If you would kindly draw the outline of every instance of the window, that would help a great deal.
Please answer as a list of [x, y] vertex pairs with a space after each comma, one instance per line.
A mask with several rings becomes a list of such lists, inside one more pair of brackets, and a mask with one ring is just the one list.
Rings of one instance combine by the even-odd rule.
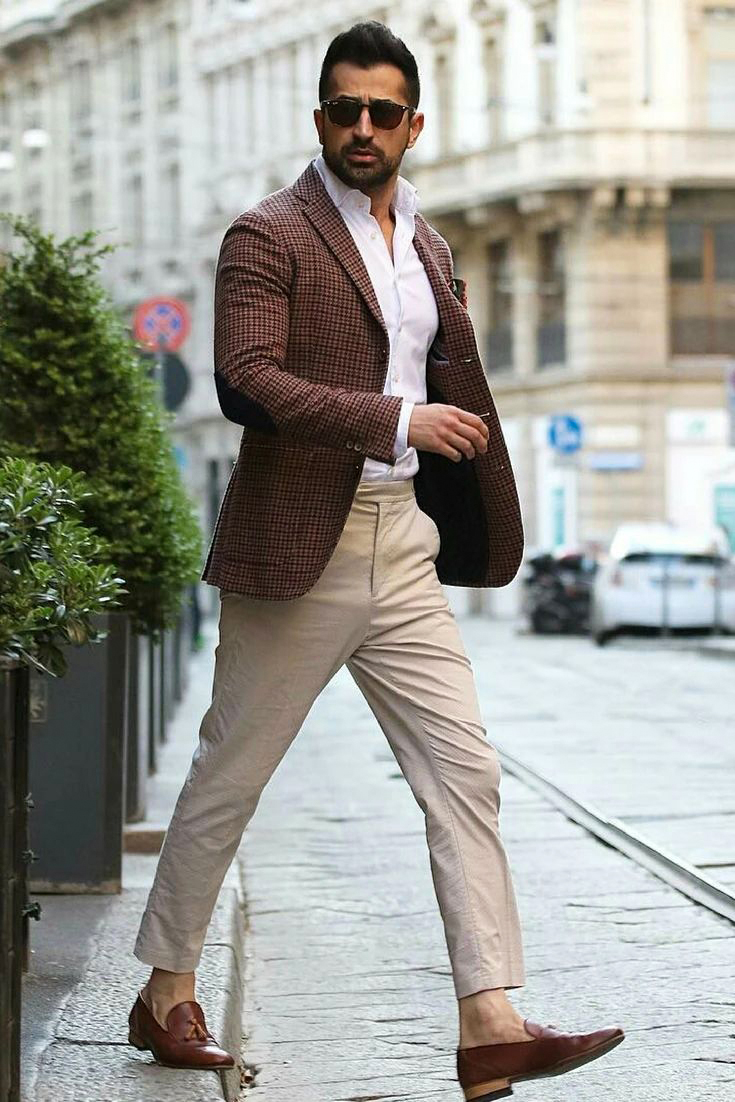
[[436, 93], [436, 101], [438, 136], [438, 144], [440, 156], [448, 154], [452, 145], [452, 129], [454, 113], [453, 108], [453, 87], [450, 57], [447, 49], [442, 49], [435, 55], [434, 74]]
[[555, 6], [549, 6], [548, 10], [537, 19], [535, 29], [535, 49], [536, 53], [539, 105], [539, 121], [542, 126], [552, 125], [556, 119], [556, 82], [557, 60], [556, 29], [556, 13]]
[[733, 125], [733, 113], [735, 109], [735, 9], [722, 6], [714, 6], [704, 11], [704, 48], [706, 72], [705, 77], [706, 125], [712, 128], [732, 129]]
[[502, 133], [502, 47], [499, 38], [494, 35], [485, 39], [483, 50], [484, 55], [483, 59], [486, 85], [486, 107], [488, 123], [488, 140], [491, 145], [500, 140]]
[[92, 93], [91, 70], [89, 62], [85, 61], [80, 61], [73, 64], [70, 69], [69, 91], [72, 121], [79, 122], [88, 120], [91, 115], [92, 107]]
[[178, 32], [176, 24], [168, 23], [159, 31], [159, 53], [158, 76], [159, 88], [171, 90], [177, 87], [179, 74], [178, 41]]
[[488, 281], [489, 289], [487, 355], [488, 371], [511, 368], [513, 360], [512, 325], [512, 293], [511, 250], [509, 240], [502, 240], [490, 245], [488, 251], [489, 276]]
[[218, 135], [217, 86], [217, 76], [213, 73], [208, 73], [205, 77], [206, 131], [206, 137], [208, 145], [208, 154], [210, 161], [214, 163], [218, 161], [220, 153]]
[[83, 192], [72, 199], [71, 208], [71, 228], [72, 234], [81, 234], [92, 228], [93, 220], [93, 197], [91, 192]]
[[35, 81], [28, 81], [24, 88], [23, 99], [23, 129], [34, 129], [41, 128], [42, 124], [40, 94], [40, 85]]
[[735, 298], [735, 220], [712, 223], [688, 221], [671, 221], [668, 228], [670, 297], [670, 341], [672, 355], [705, 355], [709, 354], [732, 355], [735, 348], [735, 313], [732, 305]]
[[137, 103], [141, 96], [141, 62], [139, 41], [135, 38], [131, 38], [124, 44], [121, 56], [121, 88], [123, 101], [127, 103]]
[[679, 282], [698, 282], [702, 280], [703, 237], [703, 226], [697, 223], [687, 222], [669, 224], [669, 247], [670, 279]]
[[255, 146], [255, 75], [253, 59], [244, 62], [244, 101], [241, 106], [244, 122], [245, 148], [248, 153], [252, 153]]
[[143, 181], [141, 175], [137, 174], [129, 178], [125, 187], [124, 195], [126, 208], [124, 233], [133, 245], [140, 245], [144, 238], [144, 214], [143, 191]]
[[562, 234], [559, 229], [539, 234], [538, 273], [538, 291], [537, 364], [540, 369], [551, 364], [565, 363], [566, 355], [565, 296], [565, 258]]
[[180, 173], [178, 164], [171, 164], [165, 170], [163, 176], [162, 215], [162, 224], [164, 244], [178, 244], [181, 230], [180, 183]]

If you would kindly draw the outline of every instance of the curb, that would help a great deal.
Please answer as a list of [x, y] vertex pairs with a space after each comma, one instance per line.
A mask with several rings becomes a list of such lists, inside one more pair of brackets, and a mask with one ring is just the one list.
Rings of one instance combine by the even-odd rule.
[[709, 646], [703, 645], [697, 648], [697, 653], [709, 657], [720, 659], [731, 660], [735, 660], [735, 646], [729, 646], [722, 644], [714, 644]]
[[179, 1102], [183, 1098], [191, 1102], [235, 1102], [248, 1075], [241, 1058], [244, 955], [244, 926], [241, 894], [236, 887], [223, 885], [210, 925], [197, 976], [197, 998], [203, 1006], [210, 1029], [220, 1042], [239, 1059], [234, 1069], [216, 1074], [159, 1067], [149, 1052], [139, 1052], [127, 1042], [127, 1016], [150, 969], [131, 954], [136, 932], [148, 894], [148, 887], [124, 889], [97, 930], [86, 973], [70, 995], [57, 1020], [52, 1038], [40, 1058], [32, 1102], [76, 1102], [80, 1099], [113, 1099], [117, 1102]]

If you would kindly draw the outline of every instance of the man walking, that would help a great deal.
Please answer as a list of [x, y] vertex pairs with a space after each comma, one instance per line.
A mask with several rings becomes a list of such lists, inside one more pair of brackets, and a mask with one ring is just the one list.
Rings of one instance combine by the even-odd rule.
[[607, 1052], [624, 1038], [619, 1028], [572, 1036], [520, 1018], [505, 993], [524, 984], [521, 938], [511, 878], [498, 829], [499, 765], [482, 723], [470, 665], [440, 583], [492, 587], [510, 582], [521, 560], [523, 536], [513, 474], [465, 305], [456, 294], [449, 246], [416, 212], [416, 192], [397, 171], [423, 128], [416, 61], [403, 43], [379, 23], [364, 23], [334, 39], [323, 62], [315, 120], [322, 152], [293, 185], [273, 194], [235, 220], [222, 241], [215, 290], [215, 381], [223, 413], [246, 429], [223, 501], [202, 577], [220, 588], [221, 606], [212, 703], [203, 719], [197, 749], [170, 823], [133, 953], [153, 969], [130, 1014], [131, 1041], [171, 1066], [226, 1067], [234, 1062], [210, 1034], [194, 994], [195, 971], [220, 885], [265, 786], [324, 686], [345, 663], [381, 725], [425, 818], [432, 874], [444, 926], [459, 1010], [458, 1075], [467, 1101], [504, 1098], [517, 1080], [567, 1071]]

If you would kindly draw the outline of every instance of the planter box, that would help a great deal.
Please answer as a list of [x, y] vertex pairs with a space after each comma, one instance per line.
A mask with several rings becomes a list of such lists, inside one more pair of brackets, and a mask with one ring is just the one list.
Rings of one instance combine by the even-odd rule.
[[68, 648], [68, 673], [61, 678], [31, 673], [30, 787], [36, 809], [32, 820], [31, 841], [38, 858], [30, 888], [35, 892], [83, 892], [116, 893], [121, 890], [122, 845], [125, 779], [129, 621], [125, 613], [113, 612], [96, 615], [93, 623], [109, 633], [102, 643]]
[[4, 1102], [17, 1102], [20, 1098], [20, 1060], [22, 972], [27, 968], [28, 954], [27, 877], [27, 856], [29, 848], [27, 831], [28, 709], [28, 670], [16, 663], [0, 664], [0, 977], [0, 1099]]
[[150, 721], [149, 684], [149, 642], [147, 636], [132, 633], [130, 637], [129, 660], [126, 768], [126, 787], [125, 814], [127, 822], [136, 822], [146, 818], [146, 791], [149, 772], [149, 725]]

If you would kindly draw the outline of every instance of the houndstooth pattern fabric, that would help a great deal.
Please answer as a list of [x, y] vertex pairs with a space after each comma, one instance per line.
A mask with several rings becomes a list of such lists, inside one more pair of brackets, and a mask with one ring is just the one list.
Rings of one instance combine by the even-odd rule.
[[[316, 582], [335, 548], [349, 511], [366, 455], [390, 464], [402, 399], [382, 392], [389, 359], [389, 342], [374, 290], [356, 245], [311, 163], [295, 184], [270, 195], [234, 220], [224, 235], [216, 272], [214, 314], [214, 373], [219, 402], [225, 416], [244, 427], [238, 456], [223, 498], [201, 578], [210, 584], [257, 598], [284, 600], [302, 596]], [[491, 434], [487, 454], [459, 463], [419, 450], [420, 469], [414, 481], [418, 503], [437, 522], [443, 543], [436, 564], [440, 580], [451, 585], [494, 586], [506, 584], [516, 573], [522, 553], [523, 535], [514, 477], [468, 313], [451, 291], [452, 258], [446, 241], [417, 214], [415, 243], [436, 297], [441, 325], [427, 362], [427, 400], [445, 402], [484, 416]]]

